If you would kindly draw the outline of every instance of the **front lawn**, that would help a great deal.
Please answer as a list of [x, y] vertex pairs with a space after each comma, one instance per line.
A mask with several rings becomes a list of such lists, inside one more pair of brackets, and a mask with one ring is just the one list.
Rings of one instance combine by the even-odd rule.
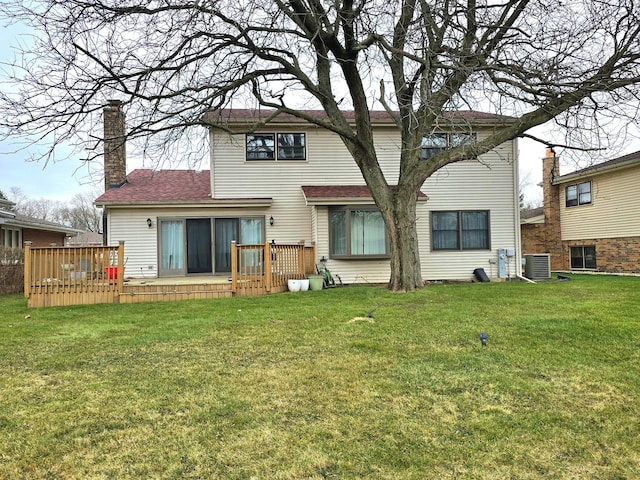
[[[379, 287], [353, 287], [261, 297], [167, 303], [28, 309], [22, 296], [0, 296], [0, 478], [105, 479], [117, 478], [286, 479], [539, 479], [640, 479], [640, 278], [576, 276], [567, 282], [432, 285], [412, 294], [396, 294]], [[488, 346], [483, 349], [478, 335], [488, 334]], [[365, 313], [377, 307], [371, 320]]]

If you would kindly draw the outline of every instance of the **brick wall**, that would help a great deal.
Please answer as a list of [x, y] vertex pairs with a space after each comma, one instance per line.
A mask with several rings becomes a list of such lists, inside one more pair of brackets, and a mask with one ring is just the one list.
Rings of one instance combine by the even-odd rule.
[[545, 157], [543, 161], [543, 201], [545, 222], [544, 225], [544, 237], [545, 251], [540, 253], [550, 253], [550, 262], [552, 270], [563, 270], [565, 262], [561, 239], [560, 206], [560, 187], [553, 184], [554, 178], [559, 175], [559, 158], [552, 149], [548, 149]]
[[122, 185], [126, 177], [125, 117], [121, 107], [121, 101], [117, 100], [110, 100], [108, 105], [103, 109], [104, 133], [104, 171], [105, 191], [112, 187]]
[[546, 249], [545, 237], [546, 233], [544, 224], [521, 224], [521, 245], [523, 254], [538, 253], [548, 253]]
[[32, 242], [32, 247], [48, 247], [51, 243], [55, 243], [58, 246], [64, 246], [65, 233], [55, 232], [24, 228], [22, 232], [22, 238], [23, 244], [28, 241]]
[[565, 253], [565, 265], [563, 269], [570, 269], [570, 247], [575, 246], [595, 246], [596, 254], [596, 270], [600, 272], [615, 273], [640, 273], [640, 237], [628, 237], [624, 238], [614, 238], [583, 240], [575, 240], [563, 242], [563, 249]]

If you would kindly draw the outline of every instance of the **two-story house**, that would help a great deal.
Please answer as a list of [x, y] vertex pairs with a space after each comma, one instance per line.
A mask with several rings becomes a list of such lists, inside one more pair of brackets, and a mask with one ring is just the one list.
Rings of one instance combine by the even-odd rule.
[[524, 254], [549, 253], [552, 271], [591, 271], [615, 273], [640, 273], [640, 199], [638, 195], [640, 180], [640, 151], [617, 158], [564, 175], [559, 175], [559, 157], [550, 149], [543, 161], [543, 208], [532, 216], [523, 214], [522, 229], [522, 248]]
[[[271, 112], [243, 110], [211, 112], [226, 129], [209, 129], [211, 169], [207, 171], [137, 169], [127, 174], [123, 144], [110, 146], [108, 139], [124, 135], [124, 115], [117, 101], [105, 107], [105, 193], [96, 200], [96, 205], [104, 208], [106, 241], [112, 245], [124, 240], [127, 277], [183, 276], [193, 274], [229, 275], [231, 242], [249, 244], [273, 242], [315, 244], [316, 263], [323, 262], [346, 283], [383, 283], [389, 280], [389, 247], [384, 224], [356, 164], [337, 135], [289, 115], [278, 115], [257, 131], [251, 130], [257, 120], [265, 118]], [[472, 279], [474, 269], [483, 267], [492, 278], [520, 275], [520, 240], [517, 181], [518, 166], [516, 141], [507, 142], [476, 160], [455, 163], [440, 170], [425, 182], [418, 200], [418, 230], [422, 272], [425, 279]], [[476, 141], [489, 134], [497, 124], [512, 121], [509, 117], [469, 111], [458, 114], [468, 133], [443, 130], [424, 136], [422, 154], [426, 157], [457, 142]], [[399, 176], [400, 132], [385, 112], [371, 112], [377, 156], [390, 185]], [[507, 268], [498, 269], [498, 248], [508, 252]], [[311, 111], [310, 115], [325, 116], [322, 111]]]

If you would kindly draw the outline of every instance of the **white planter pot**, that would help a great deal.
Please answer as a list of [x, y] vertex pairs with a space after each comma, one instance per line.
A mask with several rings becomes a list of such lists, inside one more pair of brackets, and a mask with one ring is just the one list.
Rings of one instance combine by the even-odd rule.
[[306, 291], [309, 290], [309, 280], [307, 279], [301, 279], [300, 282], [301, 286], [300, 290], [302, 291]]
[[297, 279], [291, 279], [289, 280], [288, 281], [288, 287], [289, 291], [294, 292], [300, 291], [301, 287], [301, 281]]

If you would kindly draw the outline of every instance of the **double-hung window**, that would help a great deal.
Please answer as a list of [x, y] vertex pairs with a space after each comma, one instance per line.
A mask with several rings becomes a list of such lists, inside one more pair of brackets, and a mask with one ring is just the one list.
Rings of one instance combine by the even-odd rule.
[[258, 160], [306, 160], [306, 139], [304, 133], [253, 133], [246, 135], [246, 159], [251, 161]]
[[476, 143], [476, 134], [472, 133], [434, 133], [423, 137], [421, 145], [421, 159], [427, 159], [434, 156], [444, 150], [461, 146]]
[[389, 255], [387, 235], [385, 225], [380, 212], [378, 210], [362, 207], [342, 207], [329, 210], [330, 252], [332, 258], [345, 258], [350, 257], [357, 258], [380, 257], [388, 257]]
[[589, 181], [578, 184], [572, 185], [567, 186], [565, 191], [566, 193], [566, 205], [567, 207], [587, 204], [591, 204], [591, 182]]
[[471, 250], [490, 249], [489, 232], [489, 211], [433, 211], [431, 217], [432, 250]]

